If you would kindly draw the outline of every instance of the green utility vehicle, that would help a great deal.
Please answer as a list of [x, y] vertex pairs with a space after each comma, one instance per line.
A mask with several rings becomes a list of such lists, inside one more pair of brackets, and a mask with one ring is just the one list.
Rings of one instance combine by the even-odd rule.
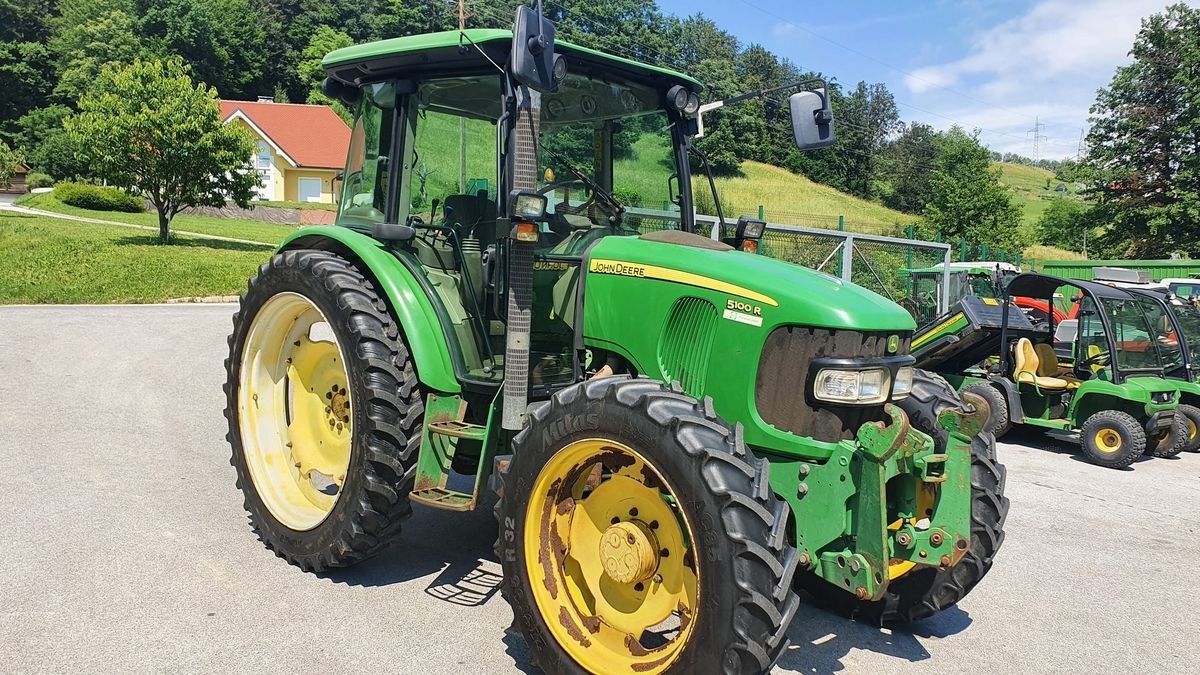
[[[960, 601], [991, 568], [1008, 506], [983, 399], [962, 400], [942, 378], [913, 369], [908, 349], [914, 325], [904, 309], [865, 289], [696, 234], [689, 163], [708, 164], [690, 140], [698, 125], [700, 83], [685, 75], [558, 41], [541, 13], [521, 7], [513, 31], [476, 29], [398, 38], [341, 49], [325, 57], [325, 91], [356, 111], [336, 226], [303, 228], [292, 235], [248, 283], [229, 342], [227, 408], [232, 459], [252, 525], [269, 548], [294, 565], [317, 572], [362, 561], [396, 540], [413, 504], [462, 513], [480, 508], [495, 489], [503, 592], [537, 664], [547, 672], [749, 673], [767, 671], [784, 650], [802, 584], [837, 608], [894, 624], [928, 617]], [[792, 86], [787, 98], [798, 148], [832, 144], [832, 114], [820, 82]]]
[[1191, 453], [1200, 449], [1200, 374], [1196, 370], [1194, 350], [1200, 346], [1200, 310], [1193, 301], [1166, 292], [1136, 289], [1125, 289], [1143, 303], [1144, 311], [1154, 332], [1154, 337], [1159, 353], [1163, 356], [1165, 377], [1174, 382], [1179, 389], [1180, 397], [1178, 412], [1186, 419], [1186, 437], [1182, 449]]
[[1002, 294], [1003, 280], [1008, 276], [1020, 273], [1020, 268], [1012, 264], [1000, 262], [958, 262], [949, 264], [948, 270], [944, 263], [927, 268], [915, 269], [903, 269], [898, 272], [906, 281], [906, 297], [899, 303], [910, 311], [919, 326], [924, 326], [940, 316], [940, 307], [953, 305], [966, 295], [988, 298], [998, 298]]
[[[1148, 337], [1154, 332], [1142, 304], [1126, 291], [1101, 284], [1029, 273], [1011, 277], [1000, 300], [966, 296], [946, 316], [918, 330], [912, 344], [918, 366], [938, 371], [965, 393], [972, 393], [987, 399], [991, 413], [989, 428], [999, 438], [1015, 423], [1042, 427], [1055, 436], [1080, 443], [1089, 461], [1110, 468], [1126, 467], [1148, 450], [1157, 457], [1178, 455], [1184, 442], [1186, 419], [1176, 415], [1178, 385], [1163, 378], [1165, 360], [1156, 342]], [[1032, 323], [1011, 300], [1019, 296], [1052, 303], [1057, 289], [1071, 287], [1079, 292], [1078, 325], [1066, 322], [1056, 325], [1052, 314], [1046, 322]]]

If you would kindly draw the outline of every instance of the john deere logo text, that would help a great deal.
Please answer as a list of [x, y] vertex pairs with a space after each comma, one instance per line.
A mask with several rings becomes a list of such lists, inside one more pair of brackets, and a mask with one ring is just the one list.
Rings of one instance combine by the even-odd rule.
[[899, 344], [899, 335], [892, 335], [888, 337], [887, 348], [888, 353], [894, 354], [898, 350]]
[[641, 277], [646, 277], [646, 268], [642, 266], [610, 261], [593, 260], [588, 270], [597, 273]]

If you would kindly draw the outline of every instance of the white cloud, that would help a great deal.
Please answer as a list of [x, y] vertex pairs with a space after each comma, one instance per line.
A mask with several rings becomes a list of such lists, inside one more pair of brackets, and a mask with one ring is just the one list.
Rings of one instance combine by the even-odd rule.
[[795, 32], [797, 27], [793, 23], [787, 22], [781, 22], [774, 25], [771, 32], [774, 37], [781, 37], [789, 35], [794, 32]]
[[945, 117], [985, 129], [980, 139], [996, 150], [1032, 154], [1032, 135], [1027, 133], [1036, 118], [1047, 125], [1045, 132], [1050, 138], [1040, 150], [1043, 157], [1074, 156], [1080, 125], [1084, 124], [1097, 88], [1107, 85], [1116, 67], [1129, 61], [1128, 54], [1144, 17], [1162, 10], [1168, 3], [1164, 0], [1095, 0], [1088, 2], [1065, 0], [1041, 0], [1023, 14], [969, 36], [967, 53], [958, 59], [911, 69], [903, 84], [925, 106], [943, 110], [959, 108], [939, 120], [927, 119], [938, 127], [950, 126]]

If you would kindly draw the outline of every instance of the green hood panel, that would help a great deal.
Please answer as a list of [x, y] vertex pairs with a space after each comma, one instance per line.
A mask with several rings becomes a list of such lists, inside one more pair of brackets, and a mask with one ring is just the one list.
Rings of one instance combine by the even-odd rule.
[[[658, 283], [681, 284], [713, 290], [761, 309], [764, 322], [772, 325], [795, 324], [832, 329], [909, 332], [915, 329], [915, 322], [906, 310], [879, 294], [820, 272], [763, 256], [734, 251], [709, 250], [677, 244], [649, 241], [634, 237], [606, 237], [592, 248], [590, 254], [589, 276], [649, 276]], [[628, 268], [614, 267], [609, 263], [626, 263]]]

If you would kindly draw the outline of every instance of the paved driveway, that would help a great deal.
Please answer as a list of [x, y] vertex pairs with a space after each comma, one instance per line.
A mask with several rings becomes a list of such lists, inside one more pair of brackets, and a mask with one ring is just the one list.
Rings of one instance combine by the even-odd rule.
[[[505, 635], [512, 613], [494, 590], [498, 568], [490, 553], [494, 529], [490, 509], [463, 516], [419, 508], [398, 545], [370, 563], [322, 578], [303, 573], [274, 557], [250, 534], [228, 462], [220, 386], [232, 306], [189, 306], [0, 308], [0, 531], [5, 536], [0, 554], [0, 672], [274, 672], [503, 673], [530, 669], [522, 639]], [[1123, 472], [1094, 468], [1031, 433], [1001, 446], [1012, 504], [1007, 540], [994, 571], [962, 605], [901, 633], [850, 623], [805, 605], [797, 616], [779, 672], [956, 673], [974, 671], [1025, 672], [1200, 672], [1194, 563], [1200, 559], [1200, 455], [1140, 462]]]

